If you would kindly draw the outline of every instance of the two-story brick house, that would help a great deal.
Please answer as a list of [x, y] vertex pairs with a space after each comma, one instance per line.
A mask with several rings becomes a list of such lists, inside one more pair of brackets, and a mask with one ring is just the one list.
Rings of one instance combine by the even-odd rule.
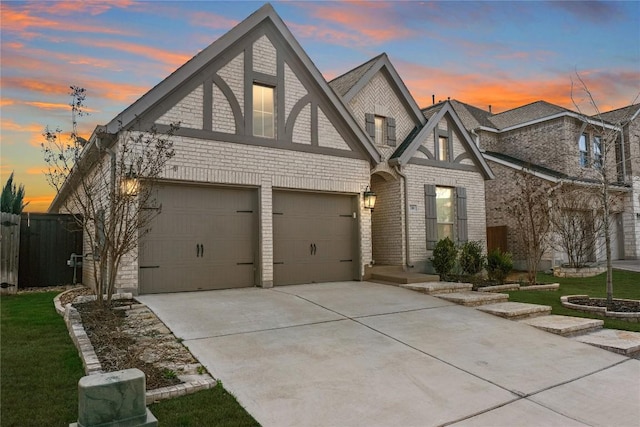
[[[198, 54], [91, 136], [84, 153], [100, 153], [108, 143], [116, 154], [124, 133], [135, 123], [165, 131], [176, 120], [181, 124], [172, 139], [176, 153], [163, 173], [156, 197], [163, 208], [148, 234], [141, 235], [138, 246], [120, 270], [115, 288], [140, 293], [167, 292], [364, 279], [367, 267], [377, 263], [424, 271], [437, 238], [447, 235], [459, 241], [485, 239], [484, 181], [494, 175], [450, 104], [427, 121], [386, 55], [382, 55], [328, 83], [272, 7], [268, 3]], [[67, 182], [50, 207], [50, 211], [63, 210], [74, 183]], [[372, 189], [378, 195], [374, 211], [364, 207], [364, 194]], [[91, 284], [90, 268], [85, 269], [84, 283]]]
[[[585, 117], [578, 113], [543, 101], [536, 102], [497, 114], [457, 101], [450, 101], [496, 175], [496, 180], [486, 181], [487, 227], [507, 227], [507, 249], [513, 253], [517, 268], [524, 268], [524, 250], [515, 220], [507, 214], [503, 208], [506, 201], [513, 200], [518, 189], [514, 180], [514, 172], [523, 172], [541, 185], [573, 187], [596, 194], [601, 190], [601, 172], [606, 168], [611, 193], [624, 203], [613, 203], [610, 219], [612, 259], [639, 259], [637, 244], [640, 239], [637, 228], [637, 194], [632, 185], [634, 172], [632, 165], [635, 147], [633, 132], [634, 120], [625, 125], [626, 132], [621, 132], [623, 126], [614, 119], [624, 116], [628, 118], [634, 115], [623, 114], [622, 110], [604, 114], [599, 117]], [[566, 261], [566, 254], [555, 245], [544, 254], [541, 267], [546, 268]], [[600, 261], [606, 258], [603, 234], [594, 232], [592, 253], [588, 254], [590, 261]], [[606, 147], [602, 136], [611, 132], [619, 136], [614, 144]], [[438, 110], [439, 105], [435, 105], [425, 110], [426, 115]], [[585, 213], [599, 208], [595, 206], [583, 206]], [[606, 156], [606, 165], [602, 161], [604, 149], [609, 149]]]

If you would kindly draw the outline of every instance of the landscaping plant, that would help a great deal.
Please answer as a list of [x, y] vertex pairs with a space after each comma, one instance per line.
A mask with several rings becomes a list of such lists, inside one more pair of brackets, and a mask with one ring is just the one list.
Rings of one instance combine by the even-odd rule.
[[487, 258], [483, 254], [483, 244], [479, 241], [468, 241], [461, 245], [460, 250], [459, 264], [463, 274], [470, 275], [475, 275], [481, 272], [484, 267]]
[[506, 278], [513, 268], [513, 263], [511, 255], [509, 252], [503, 252], [498, 249], [495, 249], [488, 253], [486, 269], [490, 280], [494, 280], [503, 285]]
[[433, 257], [429, 259], [432, 263], [435, 270], [440, 277], [441, 280], [446, 280], [451, 274], [457, 260], [458, 250], [453, 241], [448, 237], [445, 238], [438, 241], [433, 251]]

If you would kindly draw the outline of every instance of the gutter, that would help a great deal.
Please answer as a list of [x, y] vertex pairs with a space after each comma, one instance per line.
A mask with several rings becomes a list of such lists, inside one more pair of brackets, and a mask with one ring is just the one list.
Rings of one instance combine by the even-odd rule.
[[397, 174], [403, 179], [404, 183], [405, 221], [405, 266], [408, 268], [414, 268], [410, 261], [411, 256], [410, 255], [409, 226], [409, 208], [408, 185], [408, 180], [405, 174], [401, 172], [401, 165], [395, 165], [394, 168]]

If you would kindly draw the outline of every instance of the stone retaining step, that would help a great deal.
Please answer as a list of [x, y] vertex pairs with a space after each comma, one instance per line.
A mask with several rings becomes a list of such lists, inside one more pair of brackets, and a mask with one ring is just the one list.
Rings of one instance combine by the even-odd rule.
[[511, 291], [518, 290], [520, 289], [520, 285], [516, 283], [511, 283], [513, 284], [496, 285], [480, 287], [477, 290], [480, 292], [494, 292]]
[[636, 358], [640, 358], [640, 332], [635, 332], [610, 329], [604, 329], [572, 338], [578, 341], [630, 357]]
[[436, 294], [440, 294], [455, 293], [463, 291], [470, 291], [474, 285], [466, 283], [444, 282], [434, 281], [436, 282], [416, 283], [399, 285], [400, 287], [424, 293], [431, 295]]
[[550, 315], [546, 316], [520, 320], [525, 323], [542, 330], [566, 337], [580, 335], [592, 332], [602, 328], [604, 323], [603, 320], [559, 315]]
[[552, 307], [543, 305], [515, 302], [501, 302], [503, 303], [498, 303], [479, 306], [477, 309], [484, 312], [512, 320], [517, 320], [549, 315], [552, 311]]
[[397, 271], [399, 272], [390, 271], [376, 272], [371, 274], [371, 279], [374, 280], [403, 284], [421, 283], [428, 282], [435, 282], [439, 281], [439, 276], [420, 273]]
[[509, 294], [492, 293], [469, 291], [464, 292], [444, 293], [438, 293], [433, 295], [440, 298], [460, 305], [473, 307], [483, 305], [496, 303], [507, 302], [509, 297]]

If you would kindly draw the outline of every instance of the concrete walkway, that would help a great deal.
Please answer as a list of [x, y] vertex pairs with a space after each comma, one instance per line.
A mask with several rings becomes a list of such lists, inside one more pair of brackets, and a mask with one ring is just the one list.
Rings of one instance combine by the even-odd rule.
[[632, 359], [473, 309], [401, 288], [365, 282], [341, 282], [262, 289], [256, 288], [141, 296], [137, 298], [151, 308], [209, 370], [263, 426], [435, 426], [439, 425], [474, 426], [640, 426], [640, 361]]
[[614, 260], [616, 261], [612, 261], [612, 264], [613, 268], [623, 270], [631, 271], [636, 272], [640, 272], [640, 260]]

